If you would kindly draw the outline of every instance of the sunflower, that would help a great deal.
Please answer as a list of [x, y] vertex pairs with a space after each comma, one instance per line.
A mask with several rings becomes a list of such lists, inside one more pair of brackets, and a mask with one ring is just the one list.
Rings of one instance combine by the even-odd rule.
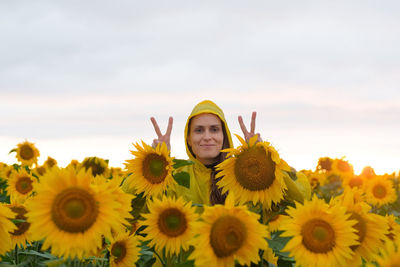
[[360, 177], [367, 179], [370, 179], [375, 177], [376, 175], [374, 170], [371, 166], [368, 166], [364, 167], [360, 175]]
[[193, 222], [197, 219], [197, 215], [195, 212], [195, 208], [191, 206], [191, 202], [186, 202], [181, 198], [176, 199], [170, 198], [164, 196], [161, 200], [155, 199], [149, 202], [148, 207], [149, 213], [141, 215], [146, 219], [141, 224], [149, 226], [142, 231], [147, 234], [145, 239], [150, 241], [149, 246], [155, 246], [156, 251], [161, 251], [164, 247], [168, 255], [179, 254], [181, 249], [188, 250], [189, 242], [193, 236]]
[[1, 202], [0, 204], [0, 241], [1, 239], [0, 246], [0, 255], [2, 255], [8, 251], [13, 248], [11, 239], [10, 234], [10, 232], [14, 231], [17, 227], [12, 223], [11, 219], [15, 217], [15, 213], [9, 208], [3, 204]]
[[82, 162], [79, 167], [78, 170], [83, 168], [87, 171], [90, 169], [94, 177], [103, 175], [104, 177], [108, 178], [108, 177], [110, 173], [108, 166], [108, 162], [105, 160], [101, 158], [97, 157], [86, 157]]
[[248, 143], [238, 135], [236, 135], [242, 145], [237, 148], [226, 149], [222, 152], [228, 152], [227, 157], [229, 157], [215, 168], [221, 171], [217, 174], [217, 178], [221, 177], [223, 178], [216, 184], [222, 188], [223, 195], [228, 191], [233, 193], [237, 197], [236, 202], [242, 204], [251, 201], [255, 204], [259, 202], [266, 205], [267, 208], [283, 199], [284, 192], [287, 188], [284, 179], [283, 171], [290, 171], [290, 168], [285, 161], [281, 160], [277, 151], [267, 142], [257, 142], [257, 135], [251, 138]]
[[364, 184], [365, 184], [364, 181], [361, 177], [362, 176], [354, 175], [343, 176], [343, 187], [346, 188], [347, 186], [351, 188], [355, 187], [359, 188], [363, 188]]
[[272, 266], [278, 266], [278, 261], [279, 257], [275, 255], [274, 251], [270, 248], [266, 248], [268, 249], [264, 250], [263, 256], [263, 260], [264, 260], [272, 264], [274, 265]]
[[375, 256], [374, 263], [367, 264], [368, 267], [373, 267], [377, 266], [384, 267], [393, 267], [400, 266], [400, 255], [399, 246], [386, 246], [385, 249], [381, 249], [379, 254]]
[[130, 220], [133, 219], [130, 210], [132, 209], [127, 209], [127, 207], [131, 207], [131, 202], [135, 195], [125, 193], [120, 186], [122, 182], [123, 177], [116, 177], [112, 179], [108, 179], [103, 176], [99, 176], [95, 178], [97, 179], [92, 179], [92, 184], [104, 191], [108, 192], [113, 195], [115, 200], [119, 203], [117, 210], [121, 217], [126, 218], [128, 222], [127, 226], [131, 226]]
[[126, 231], [125, 233], [121, 233], [117, 234], [115, 238], [113, 238], [108, 250], [110, 254], [110, 267], [125, 267], [134, 266], [139, 257], [139, 246], [138, 248], [139, 243], [137, 237], [133, 235], [129, 235]]
[[388, 233], [388, 227], [387, 222], [384, 217], [370, 212], [371, 207], [363, 201], [355, 201], [356, 197], [353, 195], [357, 194], [357, 190], [345, 190], [338, 203], [347, 208], [347, 213], [350, 214], [350, 219], [357, 222], [353, 227], [355, 228], [360, 244], [352, 246], [350, 247], [355, 253], [352, 259], [348, 259], [346, 266], [358, 266], [362, 265], [362, 259], [369, 261], [371, 261], [374, 254], [378, 253], [379, 249], [384, 245], [383, 241]]
[[[77, 172], [72, 169], [63, 169], [53, 168], [45, 174], [44, 178], [36, 187], [36, 194], [27, 204], [28, 214], [27, 212], [28, 221], [31, 225], [34, 240], [44, 240], [42, 249], [45, 250], [51, 247], [51, 252], [53, 255], [73, 258], [77, 257], [81, 259], [86, 256], [95, 254], [102, 244], [102, 236], [111, 239], [111, 231], [118, 233], [124, 230], [124, 223], [128, 224], [124, 216], [132, 208], [129, 206], [121, 207], [121, 203], [116, 198], [120, 196], [115, 194], [115, 190], [107, 184], [107, 186], [101, 185], [96, 185], [92, 183], [93, 177], [92, 173], [83, 171]], [[121, 215], [120, 209], [127, 210]]]
[[22, 222], [17, 222], [15, 223], [17, 227], [18, 228], [13, 231], [9, 233], [11, 234], [12, 247], [15, 247], [17, 245], [26, 248], [26, 243], [31, 243], [32, 240], [33, 242], [32, 235], [30, 229], [30, 223], [26, 221], [27, 219], [26, 215], [27, 211], [24, 205], [15, 203], [14, 203], [6, 205], [17, 215], [12, 218], [20, 220], [25, 220]]
[[123, 177], [124, 175], [124, 173], [120, 167], [111, 167], [110, 170], [111, 176], [114, 177]]
[[380, 176], [376, 176], [376, 177], [366, 181], [365, 191], [366, 193], [366, 201], [371, 204], [379, 207], [383, 205], [395, 202], [397, 198], [396, 192], [393, 185], [393, 182]]
[[388, 226], [388, 232], [386, 236], [392, 242], [397, 243], [395, 244], [400, 244], [400, 227], [399, 223], [396, 222], [396, 217], [392, 214], [385, 216]]
[[32, 170], [35, 175], [39, 177], [44, 175], [44, 174], [47, 170], [45, 166], [41, 165], [43, 166], [38, 166]]
[[65, 167], [67, 168], [78, 169], [78, 168], [80, 164], [78, 160], [74, 159], [70, 161], [70, 163]]
[[16, 172], [18, 171], [13, 167], [15, 166], [9, 165], [5, 167], [3, 171], [3, 175], [5, 180], [10, 179], [11, 176]]
[[268, 227], [270, 232], [275, 232], [280, 230], [281, 224], [287, 217], [286, 215], [281, 214], [277, 214], [271, 218], [268, 222]]
[[325, 173], [328, 173], [332, 171], [332, 166], [333, 160], [331, 158], [327, 157], [321, 157], [323, 158], [319, 158], [317, 166], [317, 171], [321, 171]]
[[51, 168], [55, 166], [57, 166], [58, 163], [57, 162], [55, 159], [49, 156], [48, 157], [46, 160], [43, 164], [43, 166], [45, 166], [47, 168]]
[[166, 190], [169, 185], [175, 184], [175, 181], [172, 176], [172, 162], [173, 158], [169, 157], [169, 152], [165, 143], [163, 143], [155, 148], [153, 148], [142, 141], [142, 147], [137, 143], [133, 144], [137, 151], [130, 151], [135, 157], [134, 159], [126, 161], [125, 165], [128, 173], [132, 173], [125, 181], [126, 185], [129, 189], [132, 188], [139, 194], [143, 192], [145, 196], [156, 196]]
[[303, 173], [308, 179], [312, 190], [316, 190], [319, 186], [324, 184], [325, 174], [320, 171], [314, 171], [316, 172], [309, 170], [303, 170], [299, 172]]
[[33, 192], [35, 184], [37, 183], [37, 180], [23, 168], [18, 172], [13, 172], [7, 182], [8, 182], [8, 190], [7, 194], [9, 195], [12, 202], [16, 201], [17, 202], [24, 202], [27, 198], [31, 196]]
[[2, 179], [6, 179], [6, 172], [9, 166], [6, 163], [0, 162], [0, 180]]
[[195, 249], [188, 259], [195, 259], [195, 266], [233, 266], [236, 259], [240, 265], [250, 265], [251, 261], [255, 263], [260, 262], [259, 249], [265, 250], [269, 250], [268, 244], [265, 238], [269, 237], [269, 233], [266, 225], [259, 223], [259, 215], [250, 211], [244, 206], [234, 206], [234, 198], [231, 191], [226, 200], [225, 205], [205, 206], [201, 219], [195, 223], [195, 230], [196, 236], [192, 242]]
[[40, 151], [36, 148], [34, 144], [27, 141], [20, 143], [17, 146], [16, 152], [16, 157], [19, 162], [21, 162], [21, 165], [32, 166], [33, 164], [37, 164], [37, 159], [40, 155]]
[[341, 174], [353, 174], [353, 166], [347, 161], [343, 159], [345, 158], [340, 158], [342, 159], [334, 159], [332, 169], [333, 167], [334, 172]]
[[350, 214], [346, 214], [346, 209], [339, 205], [329, 205], [324, 202], [325, 201], [314, 196], [311, 201], [305, 201], [304, 206], [296, 202], [296, 208], [288, 207], [287, 212], [290, 217], [283, 222], [280, 229], [284, 231], [280, 236], [293, 237], [286, 245], [282, 251], [286, 252], [290, 252], [290, 256], [293, 256], [299, 266], [346, 266], [346, 260], [351, 259], [354, 253], [350, 247], [360, 244], [357, 240], [356, 230], [352, 227], [357, 223], [355, 220], [349, 220]]

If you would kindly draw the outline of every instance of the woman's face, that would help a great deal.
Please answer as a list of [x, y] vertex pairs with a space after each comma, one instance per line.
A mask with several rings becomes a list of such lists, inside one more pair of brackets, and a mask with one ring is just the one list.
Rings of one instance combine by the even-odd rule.
[[205, 113], [196, 116], [191, 119], [190, 129], [189, 132], [188, 143], [191, 147], [193, 152], [198, 160], [202, 163], [206, 165], [214, 163], [219, 155], [223, 145], [224, 137], [222, 123], [218, 116], [209, 113]]

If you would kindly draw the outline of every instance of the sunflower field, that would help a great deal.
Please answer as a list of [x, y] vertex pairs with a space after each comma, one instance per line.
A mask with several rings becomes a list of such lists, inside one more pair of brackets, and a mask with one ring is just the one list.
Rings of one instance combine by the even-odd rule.
[[314, 170], [297, 171], [284, 161], [269, 142], [259, 142], [253, 137], [247, 142], [237, 135], [241, 145], [236, 148], [226, 149], [227, 159], [217, 166], [217, 185], [226, 196], [225, 204], [209, 205], [195, 203], [180, 193], [190, 188], [190, 175], [183, 170], [194, 162], [171, 157], [165, 143], [154, 148], [144, 142], [132, 144], [131, 158], [126, 160], [125, 169], [109, 166], [108, 161], [99, 157], [88, 157], [80, 162], [74, 159], [65, 167], [58, 166], [57, 160], [49, 157], [39, 166], [40, 150], [28, 140], [20, 143], [9, 152], [15, 154], [15, 164], [0, 163], [0, 266], [208, 266], [400, 266], [400, 228], [399, 173], [377, 175], [372, 167], [366, 166], [360, 174], [355, 174], [352, 165], [344, 158], [320, 157]]

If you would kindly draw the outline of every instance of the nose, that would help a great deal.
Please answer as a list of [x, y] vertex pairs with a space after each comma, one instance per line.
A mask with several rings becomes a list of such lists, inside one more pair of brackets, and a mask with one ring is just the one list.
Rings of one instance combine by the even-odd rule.
[[208, 140], [212, 139], [211, 138], [211, 134], [209, 130], [206, 130], [204, 133], [203, 139]]

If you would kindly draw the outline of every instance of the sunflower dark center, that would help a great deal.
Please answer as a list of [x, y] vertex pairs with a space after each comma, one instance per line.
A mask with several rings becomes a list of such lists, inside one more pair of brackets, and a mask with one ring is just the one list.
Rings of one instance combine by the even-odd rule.
[[337, 165], [339, 170], [343, 172], [347, 172], [351, 171], [351, 167], [348, 162], [341, 160], [338, 161], [338, 165]]
[[127, 252], [126, 247], [124, 242], [119, 241], [119, 242], [114, 243], [111, 249], [111, 253], [115, 258], [114, 262], [117, 263], [121, 261], [125, 258]]
[[170, 237], [176, 237], [182, 235], [186, 230], [188, 226], [187, 227], [187, 222], [186, 217], [181, 211], [175, 208], [171, 208], [164, 210], [160, 215], [158, 221], [158, 226], [160, 231], [164, 234]]
[[154, 153], [150, 154], [148, 154], [143, 161], [142, 168], [143, 172], [143, 176], [151, 183], [154, 184], [158, 184], [164, 181], [164, 180], [168, 173], [167, 168], [168, 163], [164, 156], [159, 155]]
[[384, 198], [387, 194], [387, 192], [386, 188], [382, 185], [378, 184], [379, 185], [374, 186], [372, 192], [374, 196], [375, 197], [380, 199]]
[[360, 178], [358, 177], [354, 177], [350, 180], [349, 185], [349, 186], [353, 188], [353, 187], [357, 187], [360, 188], [362, 186], [363, 182], [364, 181]]
[[316, 177], [312, 177], [310, 183], [311, 187], [314, 188], [318, 187], [320, 184], [319, 179]]
[[46, 172], [46, 168], [42, 166], [38, 167], [37, 166], [36, 170], [38, 173], [38, 174], [42, 176]]
[[328, 158], [323, 158], [325, 159], [320, 159], [319, 161], [318, 168], [323, 170], [330, 171], [332, 168], [332, 161]]
[[236, 217], [228, 215], [223, 216], [216, 220], [212, 226], [210, 233], [210, 244], [216, 256], [220, 258], [226, 257], [231, 255], [241, 248], [246, 239], [247, 235], [247, 231], [245, 225]]
[[[350, 217], [349, 218], [350, 220], [354, 220], [358, 222], [352, 227], [356, 229], [356, 233], [358, 237], [358, 241], [360, 242], [360, 245], [365, 238], [367, 229], [367, 226], [365, 220], [357, 213], [353, 212], [352, 212]], [[352, 245], [354, 246], [350, 246], [350, 247], [353, 251], [357, 249], [360, 246], [358, 245]]]
[[252, 191], [257, 191], [266, 189], [270, 187], [273, 183], [275, 179], [275, 164], [272, 159], [270, 153], [266, 151], [263, 147], [257, 146], [248, 149], [244, 151], [239, 155], [237, 157], [234, 171], [235, 171], [236, 178], [239, 184], [246, 189]]
[[305, 248], [315, 253], [326, 253], [330, 251], [334, 248], [335, 244], [335, 234], [334, 230], [331, 225], [327, 222], [321, 219], [311, 219], [303, 225], [301, 230], [301, 234], [303, 238], [302, 242]]
[[57, 164], [56, 160], [50, 157], [49, 156], [45, 163], [51, 168], [52, 167], [56, 165]]
[[75, 187], [68, 188], [58, 194], [53, 201], [51, 212], [52, 220], [60, 230], [73, 233], [83, 232], [90, 228], [96, 220], [99, 212], [98, 209], [98, 205], [93, 196], [87, 191], [83, 189]]
[[25, 160], [29, 160], [33, 158], [34, 156], [34, 152], [31, 146], [29, 145], [22, 145], [20, 149], [20, 154], [21, 158]]
[[20, 177], [16, 183], [16, 189], [19, 193], [23, 194], [27, 194], [31, 192], [33, 190], [32, 181], [30, 177], [22, 176], [24, 177]]
[[105, 172], [106, 168], [100, 164], [99, 159], [95, 157], [92, 157], [87, 159], [83, 162], [83, 166], [85, 167], [85, 170], [91, 169], [93, 176], [100, 175], [101, 175]]
[[21, 206], [16, 206], [18, 207], [11, 207], [11, 210], [17, 214], [15, 218], [15, 219], [24, 220], [24, 222], [16, 222], [17, 229], [12, 232], [11, 234], [15, 236], [18, 236], [23, 234], [29, 229], [30, 225], [30, 223], [26, 222], [27, 218], [25, 215], [27, 212], [25, 208]]

